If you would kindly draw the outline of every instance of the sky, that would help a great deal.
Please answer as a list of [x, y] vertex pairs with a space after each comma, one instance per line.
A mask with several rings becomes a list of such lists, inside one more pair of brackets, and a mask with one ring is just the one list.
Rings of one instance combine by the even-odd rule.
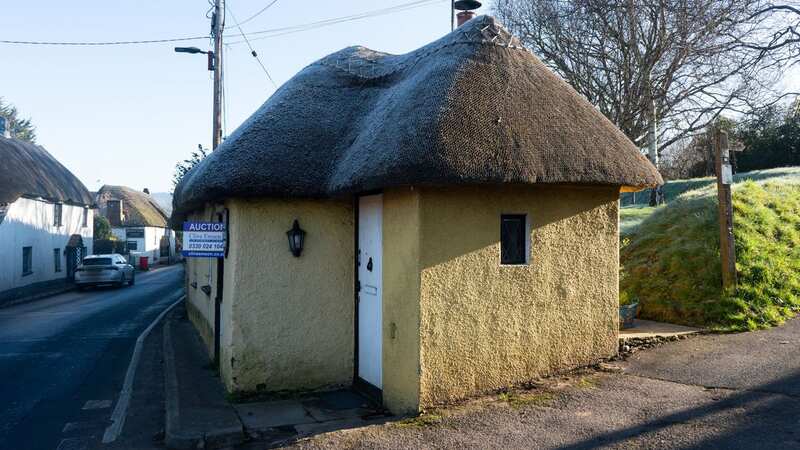
[[[212, 109], [212, 80], [204, 55], [175, 54], [173, 46], [195, 46], [209, 50], [209, 40], [187, 42], [117, 46], [29, 46], [0, 44], [0, 96], [17, 106], [23, 117], [30, 117], [37, 128], [38, 142], [93, 190], [107, 183], [160, 192], [171, 191], [175, 163], [188, 157], [198, 144], [210, 148]], [[38, 0], [22, 2], [4, 2], [0, 19], [0, 39], [39, 41], [106, 41], [145, 40], [208, 35], [210, 21], [206, 18], [207, 0], [83, 0], [74, 2]], [[450, 32], [450, 0], [432, 0], [421, 7], [302, 32], [254, 40], [261, 35], [251, 34], [251, 43], [278, 86], [307, 65], [328, 54], [354, 44], [390, 53], [407, 53]], [[226, 106], [225, 134], [230, 134], [276, 90], [243, 42], [230, 15], [226, 23], [229, 46], [225, 50]], [[355, 14], [407, 3], [412, 0], [340, 0], [336, 2], [317, 0], [281, 0], [241, 28], [249, 33]], [[243, 22], [273, 0], [226, 0], [232, 15]], [[800, 74], [796, 70], [785, 79], [784, 85], [800, 85]], [[488, 1], [477, 13], [490, 13]]]
[[[194, 46], [210, 50], [209, 40], [142, 45], [89, 47], [0, 45], [0, 96], [17, 106], [22, 116], [31, 118], [37, 129], [37, 142], [82, 180], [91, 191], [107, 183], [159, 192], [171, 191], [175, 163], [188, 157], [198, 144], [210, 148], [212, 116], [212, 72], [207, 71], [205, 55], [176, 54], [173, 46]], [[207, 0], [83, 0], [74, 2], [39, 0], [22, 2], [4, 2], [0, 16], [0, 39], [40, 41], [105, 41], [142, 40], [209, 35], [210, 21], [206, 18]], [[280, 86], [305, 66], [330, 53], [355, 44], [390, 53], [406, 53], [450, 32], [450, 0], [433, 1], [423, 7], [251, 42], [276, 84]], [[226, 135], [231, 133], [276, 90], [244, 43], [227, 45], [225, 68], [227, 103]], [[241, 27], [248, 33], [355, 14], [407, 3], [412, 0], [342, 0], [335, 2], [316, 0], [278, 0], [271, 8]], [[272, 0], [227, 0], [227, 7], [241, 22], [267, 5]], [[226, 22], [228, 42], [241, 41], [230, 14]], [[489, 10], [485, 5], [478, 13]]]

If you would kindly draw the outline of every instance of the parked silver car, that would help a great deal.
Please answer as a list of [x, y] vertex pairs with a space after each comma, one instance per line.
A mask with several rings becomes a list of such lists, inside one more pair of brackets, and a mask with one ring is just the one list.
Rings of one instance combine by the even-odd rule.
[[81, 264], [75, 271], [75, 282], [79, 288], [104, 284], [112, 284], [118, 286], [122, 286], [126, 281], [129, 285], [133, 285], [135, 281], [135, 270], [133, 266], [129, 264], [122, 255], [116, 254], [107, 254], [103, 255], [90, 255], [84, 258]]

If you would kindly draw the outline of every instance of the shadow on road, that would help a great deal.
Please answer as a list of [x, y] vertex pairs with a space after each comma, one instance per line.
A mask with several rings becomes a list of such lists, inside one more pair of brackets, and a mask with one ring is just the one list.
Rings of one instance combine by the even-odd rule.
[[[688, 409], [648, 421], [638, 425], [595, 436], [581, 442], [561, 447], [566, 450], [596, 448], [600, 446], [616, 446], [635, 438], [666, 431], [675, 426], [690, 426], [701, 427], [704, 422], [712, 422], [717, 429], [722, 422], [722, 430], [716, 430], [713, 437], [706, 438], [692, 444], [692, 448], [800, 448], [800, 397], [783, 394], [787, 386], [800, 386], [800, 371], [791, 375], [746, 391], [721, 391], [720, 399], [714, 403]], [[673, 447], [669, 442], [665, 442], [665, 447]]]

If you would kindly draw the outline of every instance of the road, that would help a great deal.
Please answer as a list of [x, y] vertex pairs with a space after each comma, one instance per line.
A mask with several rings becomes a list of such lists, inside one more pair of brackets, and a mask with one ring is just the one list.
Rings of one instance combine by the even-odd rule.
[[516, 405], [497, 396], [486, 396], [450, 409], [433, 410], [434, 424], [390, 424], [324, 434], [295, 443], [292, 447], [300, 449], [373, 448], [394, 449], [541, 448], [565, 450], [608, 449], [800, 449], [800, 317], [774, 329], [736, 334], [699, 336], [636, 353], [627, 360], [603, 371], [588, 371], [544, 380], [540, 389], [515, 394], [520, 399]]
[[94, 447], [101, 439], [119, 395], [137, 338], [163, 310], [183, 295], [183, 267], [178, 265], [137, 274], [135, 286], [119, 288], [98, 288], [83, 292], [72, 292], [0, 310], [0, 437], [0, 449], [60, 450]]

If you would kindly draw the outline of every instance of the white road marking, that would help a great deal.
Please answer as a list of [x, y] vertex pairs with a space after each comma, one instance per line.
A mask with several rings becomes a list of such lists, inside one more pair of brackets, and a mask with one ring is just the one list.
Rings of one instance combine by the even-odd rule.
[[120, 392], [119, 398], [111, 416], [112, 423], [106, 429], [103, 436], [102, 443], [107, 444], [115, 441], [120, 434], [124, 425], [131, 396], [136, 369], [140, 358], [144, 340], [148, 336], [151, 331], [169, 311], [185, 299], [185, 294], [164, 310], [141, 334], [137, 339], [131, 360], [127, 370], [122, 389]]
[[82, 409], [85, 410], [103, 409], [108, 408], [112, 405], [112, 400], [88, 400], [84, 405]]
[[88, 438], [68, 438], [60, 441], [57, 450], [83, 450], [88, 448], [89, 440]]
[[66, 423], [62, 430], [62, 433], [66, 433], [77, 430], [86, 430], [94, 428], [102, 428], [103, 422], [95, 421], [93, 422], [70, 422]]

